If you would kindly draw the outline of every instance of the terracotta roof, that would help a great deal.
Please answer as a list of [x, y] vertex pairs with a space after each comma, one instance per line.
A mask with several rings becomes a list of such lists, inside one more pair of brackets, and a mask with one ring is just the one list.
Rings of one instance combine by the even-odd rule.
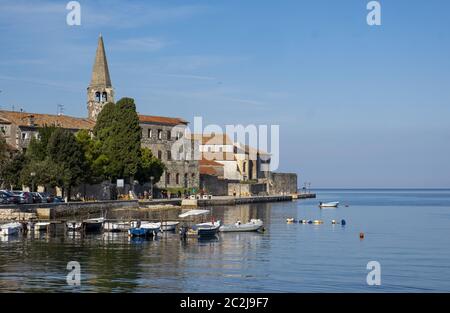
[[159, 116], [139, 115], [139, 121], [142, 123], [154, 123], [159, 124], [172, 125], [174, 126], [184, 124], [182, 125], [187, 125], [188, 123], [186, 120], [179, 118], [165, 117]]
[[231, 152], [203, 152], [202, 154], [202, 158], [207, 160], [224, 161], [235, 161], [236, 159], [235, 154]]
[[227, 134], [218, 133], [216, 134], [213, 133], [209, 134], [191, 134], [190, 137], [199, 140], [201, 139], [202, 144], [205, 145], [233, 145], [232, 141]]
[[223, 176], [224, 168], [223, 164], [213, 161], [203, 159], [199, 161], [199, 170], [200, 174], [203, 174], [215, 176]]
[[202, 159], [199, 161], [199, 165], [202, 166], [216, 166], [223, 167], [224, 165], [218, 162], [212, 160]]
[[[51, 125], [58, 126], [63, 128], [72, 129], [91, 129], [95, 126], [95, 122], [86, 118], [79, 118], [63, 115], [55, 115], [34, 113], [6, 111], [0, 110], [0, 118], [1, 118], [13, 124], [20, 126], [28, 126], [41, 127], [46, 125], [51, 126]], [[33, 125], [29, 124], [33, 121]]]

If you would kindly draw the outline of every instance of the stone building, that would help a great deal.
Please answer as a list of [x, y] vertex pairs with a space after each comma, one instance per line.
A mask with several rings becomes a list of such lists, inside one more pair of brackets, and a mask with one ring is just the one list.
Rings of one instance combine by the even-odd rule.
[[[26, 149], [32, 137], [37, 135], [39, 127], [46, 125], [52, 125], [64, 128], [76, 132], [82, 129], [92, 130], [94, 126], [99, 113], [107, 102], [114, 102], [114, 90], [110, 75], [103, 39], [100, 34], [90, 83], [87, 89], [87, 102], [88, 118], [81, 118], [68, 116], [8, 111], [0, 110], [0, 129], [8, 144], [17, 149], [22, 150]], [[188, 122], [180, 118], [143, 115], [139, 115], [139, 119], [142, 130], [142, 146], [151, 149], [153, 154], [162, 160], [167, 169], [156, 186], [163, 188], [186, 188], [191, 189], [199, 186], [199, 166], [197, 160], [186, 160], [180, 161], [172, 159], [170, 151], [172, 145], [179, 137], [184, 135], [182, 128], [187, 126]], [[179, 131], [174, 135], [170, 134], [175, 125]]]

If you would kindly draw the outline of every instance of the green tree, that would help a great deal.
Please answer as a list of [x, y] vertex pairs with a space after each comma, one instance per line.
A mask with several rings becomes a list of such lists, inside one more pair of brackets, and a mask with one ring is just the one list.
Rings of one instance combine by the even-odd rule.
[[55, 180], [64, 188], [64, 191], [67, 191], [66, 195], [70, 200], [71, 187], [78, 185], [84, 181], [86, 169], [86, 161], [82, 146], [77, 141], [73, 133], [67, 130], [58, 128], [53, 133], [49, 139], [47, 149], [49, 159], [58, 170], [59, 173]]
[[99, 150], [94, 161], [96, 167], [100, 167], [104, 169], [104, 174], [112, 181], [118, 178], [128, 178], [131, 182], [138, 173], [141, 155], [141, 129], [139, 123], [139, 119], [133, 98], [123, 98], [115, 104], [108, 103], [103, 108], [98, 117], [94, 132], [95, 140], [99, 141], [98, 146]]
[[138, 169], [138, 173], [136, 178], [142, 183], [149, 182], [151, 177], [153, 177], [153, 183], [157, 183], [160, 179], [165, 169], [165, 166], [162, 161], [155, 157], [152, 153], [150, 149], [146, 148], [141, 148], [141, 157]]
[[47, 156], [47, 148], [49, 140], [51, 136], [57, 128], [54, 126], [48, 126], [46, 125], [38, 129], [38, 134], [37, 138], [33, 137], [32, 138], [28, 147], [26, 154], [28, 161], [31, 162], [31, 160], [44, 161]]
[[8, 160], [4, 163], [1, 170], [0, 177], [2, 177], [3, 183], [6, 186], [12, 189], [19, 187], [21, 182], [20, 179], [20, 174], [25, 164], [25, 157], [23, 153], [18, 151], [18, 152], [12, 154], [8, 156]]

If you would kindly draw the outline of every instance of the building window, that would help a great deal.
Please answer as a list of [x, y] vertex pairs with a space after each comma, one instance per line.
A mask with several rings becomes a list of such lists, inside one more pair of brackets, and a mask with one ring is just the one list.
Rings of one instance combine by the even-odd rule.
[[171, 131], [167, 131], [167, 140], [171, 140]]
[[169, 149], [167, 152], [167, 160], [170, 161], [172, 159], [171, 152]]
[[170, 173], [166, 173], [166, 184], [170, 184]]
[[158, 159], [162, 160], [162, 151], [158, 151]]
[[243, 165], [243, 171], [245, 174], [246, 170], [246, 162], [244, 162]]
[[150, 138], [152, 137], [152, 129], [148, 129], [147, 137]]
[[159, 129], [158, 132], [158, 140], [162, 140], [162, 130]]
[[184, 188], [188, 188], [188, 175], [186, 172], [184, 175]]
[[102, 102], [107, 102], [107, 94], [108, 93], [104, 92], [102, 94]]
[[181, 132], [177, 132], [176, 137], [177, 141], [178, 140], [182, 137], [182, 133]]
[[2, 126], [0, 128], [0, 132], [4, 134], [6, 134], [6, 127]]
[[176, 175], [176, 184], [179, 185], [180, 181], [179, 183], [180, 175], [178, 172]]
[[21, 136], [22, 140], [26, 140], [28, 136], [27, 137], [27, 133], [23, 132], [22, 131]]
[[101, 98], [100, 100], [101, 96], [100, 92], [96, 92], [95, 95], [95, 100], [96, 102], [100, 102], [101, 100]]

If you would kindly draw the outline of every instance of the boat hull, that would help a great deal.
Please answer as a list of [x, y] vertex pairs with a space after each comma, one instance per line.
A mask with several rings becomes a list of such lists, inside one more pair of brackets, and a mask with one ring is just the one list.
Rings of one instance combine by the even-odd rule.
[[179, 223], [180, 222], [163, 222], [161, 226], [161, 230], [164, 231], [175, 231]]
[[0, 235], [5, 236], [10, 236], [19, 234], [23, 229], [22, 225], [19, 223], [12, 223], [8, 224], [0, 225]]
[[259, 220], [258, 221], [254, 221], [249, 223], [244, 224], [224, 225], [220, 227], [220, 231], [223, 232], [252, 232], [260, 230], [263, 226], [263, 222]]

